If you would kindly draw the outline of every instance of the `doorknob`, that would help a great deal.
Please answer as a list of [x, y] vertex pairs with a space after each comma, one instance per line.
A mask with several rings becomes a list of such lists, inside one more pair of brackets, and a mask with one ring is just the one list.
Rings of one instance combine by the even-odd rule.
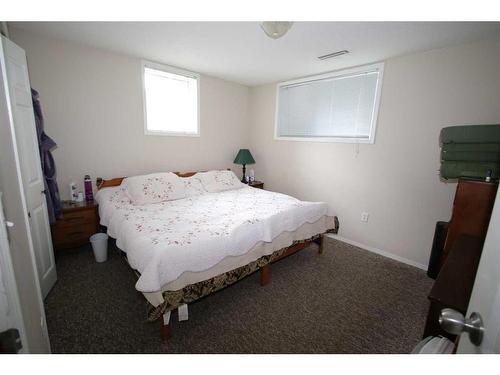
[[463, 332], [467, 332], [472, 343], [478, 347], [481, 343], [483, 338], [484, 328], [482, 318], [479, 313], [473, 312], [467, 320], [460, 312], [450, 308], [446, 308], [441, 311], [439, 318], [439, 324], [445, 331], [451, 334], [459, 335]]

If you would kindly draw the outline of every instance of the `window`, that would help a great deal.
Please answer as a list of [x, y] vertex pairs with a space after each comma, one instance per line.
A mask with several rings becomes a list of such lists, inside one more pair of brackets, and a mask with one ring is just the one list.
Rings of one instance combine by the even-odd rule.
[[358, 68], [340, 71], [278, 84], [276, 121], [275, 128], [275, 138], [281, 140], [294, 140], [360, 143], [374, 143], [374, 139], [383, 71], [383, 63]]
[[192, 136], [199, 136], [199, 75], [178, 69], [148, 62], [143, 62], [142, 66], [145, 121], [145, 134], [150, 135], [169, 135]]

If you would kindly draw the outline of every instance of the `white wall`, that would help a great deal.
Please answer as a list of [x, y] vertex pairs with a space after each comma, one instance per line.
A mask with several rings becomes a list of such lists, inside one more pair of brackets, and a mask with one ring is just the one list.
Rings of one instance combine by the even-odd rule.
[[57, 165], [59, 185], [63, 199], [69, 197], [67, 185], [71, 181], [77, 182], [83, 191], [83, 176], [89, 173], [94, 181], [97, 176], [108, 178], [159, 171], [187, 171], [214, 168], [235, 168], [232, 162], [239, 148], [248, 147], [248, 127], [247, 120], [248, 88], [241, 85], [205, 76], [201, 77], [200, 99], [201, 137], [181, 137], [145, 136], [143, 129], [143, 111], [140, 60], [84, 46], [43, 37], [15, 28], [10, 28], [11, 39], [26, 51], [31, 84], [39, 92], [45, 119], [46, 133], [58, 143], [58, 147], [53, 153]]
[[[250, 89], [250, 119], [251, 149], [257, 163], [254, 167], [257, 177], [265, 180], [266, 188], [291, 194], [301, 199], [326, 201], [335, 209], [340, 219], [340, 236], [373, 249], [386, 252], [395, 257], [423, 267], [427, 265], [436, 220], [450, 220], [455, 184], [441, 182], [438, 176], [439, 160], [438, 138], [441, 127], [466, 124], [500, 123], [500, 44], [496, 42], [480, 42], [471, 44], [435, 50], [388, 60], [385, 65], [384, 78], [375, 145], [359, 145], [359, 154], [354, 144], [273, 141], [275, 102], [275, 84]], [[370, 213], [369, 223], [360, 223], [360, 214], [364, 211]]]
[[[427, 264], [436, 220], [449, 220], [455, 184], [441, 182], [438, 177], [439, 159], [438, 135], [442, 127], [455, 125], [500, 122], [500, 76], [499, 71], [500, 47], [498, 42], [479, 42], [390, 59], [386, 63], [375, 145], [359, 145], [359, 154], [355, 145], [350, 144], [273, 141], [275, 101], [275, 84], [252, 88], [204, 76], [201, 80], [201, 138], [149, 136], [143, 135], [143, 118], [140, 64], [138, 59], [43, 37], [12, 28], [10, 37], [26, 50], [32, 84], [40, 93], [46, 121], [46, 132], [60, 144], [53, 153], [58, 167], [58, 179], [63, 197], [67, 197], [67, 183], [72, 180], [81, 183], [84, 175], [111, 177], [163, 170], [193, 170], [231, 167], [239, 173], [240, 167], [231, 164], [238, 148], [249, 146], [257, 162], [254, 166], [257, 178], [263, 179], [267, 188], [291, 194], [301, 199], [326, 201], [336, 210], [341, 222], [340, 236], [423, 267]], [[369, 223], [360, 223], [361, 211], [370, 212]]]

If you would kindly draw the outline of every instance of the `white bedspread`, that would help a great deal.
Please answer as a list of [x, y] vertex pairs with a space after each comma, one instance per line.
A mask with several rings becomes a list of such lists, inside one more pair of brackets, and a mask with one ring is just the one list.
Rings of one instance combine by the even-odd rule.
[[142, 292], [156, 292], [164, 285], [176, 279], [185, 271], [197, 272], [209, 269], [227, 257], [245, 254], [259, 241], [269, 242], [285, 231], [293, 231], [306, 223], [313, 223], [325, 216], [332, 216], [325, 203], [302, 202], [290, 196], [245, 186], [240, 189], [216, 193], [207, 193], [178, 200], [139, 206], [132, 205], [121, 187], [101, 189], [96, 198], [99, 205], [100, 223], [108, 228], [108, 234], [117, 239], [117, 246], [126, 252], [130, 266], [142, 273], [135, 288]]

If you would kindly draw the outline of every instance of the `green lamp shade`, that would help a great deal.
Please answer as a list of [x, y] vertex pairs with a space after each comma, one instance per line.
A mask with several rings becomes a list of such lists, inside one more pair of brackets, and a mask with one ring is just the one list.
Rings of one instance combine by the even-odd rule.
[[240, 149], [234, 161], [235, 164], [243, 164], [241, 165], [253, 164], [256, 162], [248, 149]]

